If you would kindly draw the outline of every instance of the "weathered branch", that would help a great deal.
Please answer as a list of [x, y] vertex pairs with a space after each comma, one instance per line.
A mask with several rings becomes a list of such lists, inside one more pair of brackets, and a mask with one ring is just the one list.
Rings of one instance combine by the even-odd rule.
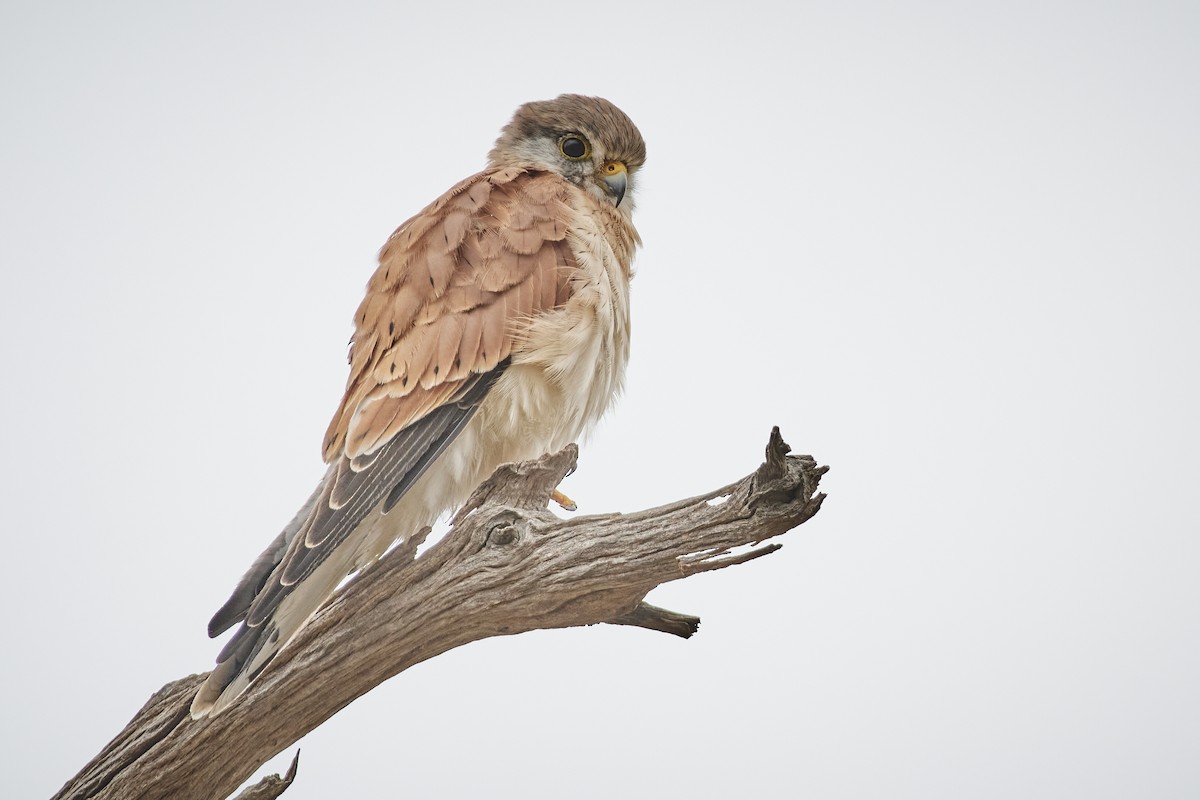
[[[772, 431], [765, 464], [744, 479], [706, 494], [641, 512], [560, 519], [546, 510], [549, 497], [560, 481], [575, 468], [578, 451], [574, 445], [535, 461], [502, 466], [478, 488], [454, 520], [449, 534], [416, 559], [417, 537], [391, 552], [344, 587], [233, 707], [217, 717], [194, 721], [187, 714], [191, 698], [205, 675], [193, 675], [166, 685], [151, 698], [120, 734], [57, 794], [56, 798], [225, 798], [257, 768], [358, 697], [407, 668], [463, 644], [492, 636], [605, 622], [646, 628], [686, 637], [694, 633], [700, 620], [643, 603], [644, 596], [658, 584], [764, 556], [781, 547], [777, 544], [737, 553], [733, 550], [780, 535], [814, 516], [825, 497], [816, 490], [824, 471], [810, 456], [790, 456], [777, 428]], [[286, 777], [272, 776], [244, 793], [247, 797], [277, 797], [295, 776], [295, 761]]]
[[260, 782], [248, 787], [235, 798], [235, 800], [272, 800], [280, 796], [291, 784], [295, 778], [297, 772], [299, 757], [299, 751], [297, 751], [286, 774], [282, 777], [277, 774], [265, 777]]

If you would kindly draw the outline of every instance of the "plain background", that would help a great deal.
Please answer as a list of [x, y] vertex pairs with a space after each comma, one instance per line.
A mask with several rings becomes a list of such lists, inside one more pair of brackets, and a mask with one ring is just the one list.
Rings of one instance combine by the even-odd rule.
[[[474, 643], [401, 674], [307, 737], [292, 798], [490, 797], [1181, 798], [1200, 794], [1200, 544], [1196, 522], [1200, 227], [1200, 7], [1195, 2], [560, 3], [112, 3], [6, 2], [0, 7], [0, 326], [3, 534], [2, 781], [6, 798], [48, 796], [90, 759], [163, 682], [208, 668], [218, 648], [203, 627], [242, 571], [304, 499], [321, 473], [318, 444], [345, 382], [345, 341], [377, 249], [396, 225], [482, 163], [499, 129], [519, 103], [568, 91], [605, 95], [635, 118], [649, 144], [635, 218], [646, 242], [635, 283], [634, 348], [625, 398], [583, 450], [579, 472], [564, 487], [588, 513], [642, 508], [715, 488], [756, 468], [773, 423], [796, 449], [830, 465], [825, 510], [768, 559], [661, 587], [650, 600], [704, 618], [691, 642], [616, 626], [540, 633]], [[292, 747], [262, 770], [284, 770]]]

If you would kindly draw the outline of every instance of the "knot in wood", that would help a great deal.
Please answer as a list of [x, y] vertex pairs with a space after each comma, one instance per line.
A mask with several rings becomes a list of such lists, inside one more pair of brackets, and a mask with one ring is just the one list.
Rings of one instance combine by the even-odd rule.
[[514, 544], [520, 539], [527, 522], [520, 513], [512, 509], [504, 509], [499, 511], [491, 518], [481, 524], [485, 531], [485, 546], [506, 546]]

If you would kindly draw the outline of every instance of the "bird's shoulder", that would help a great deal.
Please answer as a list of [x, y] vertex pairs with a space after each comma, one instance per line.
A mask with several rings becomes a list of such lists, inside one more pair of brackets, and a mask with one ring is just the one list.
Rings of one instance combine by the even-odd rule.
[[472, 375], [486, 373], [510, 355], [522, 324], [540, 312], [563, 304], [569, 299], [575, 258], [567, 233], [579, 227], [579, 190], [555, 173], [511, 167], [486, 170], [463, 180], [394, 231], [380, 251], [379, 263], [355, 316], [355, 329], [350, 348], [350, 374], [344, 396], [327, 432], [323, 447], [326, 460], [370, 454], [402, 428], [454, 398]]

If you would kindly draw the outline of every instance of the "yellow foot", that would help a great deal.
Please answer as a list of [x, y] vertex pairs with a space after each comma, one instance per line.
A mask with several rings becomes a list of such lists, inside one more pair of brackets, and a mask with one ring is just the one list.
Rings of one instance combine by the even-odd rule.
[[566, 511], [572, 512], [576, 511], [578, 507], [576, 503], [556, 488], [551, 495], [551, 499]]

